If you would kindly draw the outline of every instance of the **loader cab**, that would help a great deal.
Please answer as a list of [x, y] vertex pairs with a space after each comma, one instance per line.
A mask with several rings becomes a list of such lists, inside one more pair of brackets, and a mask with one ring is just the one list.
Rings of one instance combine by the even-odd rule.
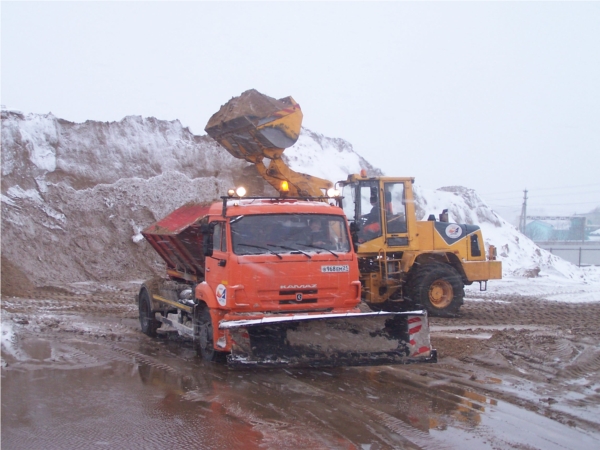
[[354, 242], [356, 246], [374, 246], [406, 247], [409, 243], [407, 217], [409, 217], [407, 205], [411, 203], [412, 195], [409, 196], [411, 179], [401, 179], [382, 177], [366, 179], [356, 179], [342, 183], [343, 189], [343, 209], [350, 223]]

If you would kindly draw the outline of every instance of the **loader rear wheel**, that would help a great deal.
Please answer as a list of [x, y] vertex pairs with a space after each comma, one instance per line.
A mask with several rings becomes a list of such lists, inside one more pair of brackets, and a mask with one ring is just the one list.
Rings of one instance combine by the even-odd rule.
[[150, 337], [157, 337], [157, 329], [160, 327], [161, 323], [155, 319], [150, 298], [150, 293], [147, 286], [143, 286], [140, 291], [139, 296], [139, 318], [142, 332]]
[[216, 361], [220, 355], [220, 352], [216, 351], [214, 347], [213, 328], [212, 320], [209, 309], [206, 305], [204, 305], [199, 307], [194, 319], [194, 324], [196, 348], [198, 354], [204, 361]]
[[430, 264], [419, 268], [410, 278], [407, 284], [406, 291], [407, 297], [414, 306], [426, 308], [431, 316], [448, 317], [453, 317], [457, 315], [458, 311], [463, 303], [464, 295], [464, 287], [463, 282], [460, 276], [454, 268], [446, 264]]

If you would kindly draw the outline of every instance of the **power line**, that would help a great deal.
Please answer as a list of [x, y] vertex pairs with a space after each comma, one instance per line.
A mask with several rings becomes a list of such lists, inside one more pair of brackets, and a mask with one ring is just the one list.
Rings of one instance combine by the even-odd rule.
[[579, 195], [592, 194], [600, 194], [600, 191], [585, 191], [587, 192], [569, 193], [561, 193], [553, 194], [539, 195], [534, 197], [537, 198], [552, 197], [561, 196], [566, 196], [564, 195], [571, 196]]
[[[496, 201], [511, 200], [518, 201], [519, 201], [523, 198], [521, 197], [514, 196], [510, 197], [494, 198], [492, 198], [489, 200]], [[484, 198], [488, 198], [488, 197], [484, 195], [480, 195], [480, 197]]]
[[[600, 191], [593, 190], [595, 191], [570, 192], [557, 193], [553, 194], [535, 195], [533, 198], [555, 197], [560, 196], [575, 196], [593, 194], [599, 194], [600, 196]], [[512, 200], [519, 201], [523, 198], [515, 196], [509, 196], [511, 197], [492, 198], [493, 201]], [[488, 197], [482, 194], [481, 197]]]
[[558, 203], [553, 203], [549, 204], [547, 203], [543, 203], [542, 206], [559, 206], [570, 205], [574, 205], [591, 204], [600, 205], [600, 200], [596, 200], [598, 201], [578, 202]]
[[[600, 183], [594, 183], [592, 184], [563, 186], [545, 187], [541, 188], [529, 189], [529, 191], [549, 190], [562, 189], [567, 189], [583, 187], [594, 187], [599, 186], [600, 188]], [[522, 193], [522, 190], [509, 190], [511, 191], [506, 191], [491, 193], [482, 193], [479, 195], [495, 195], [499, 194], [518, 193]]]
[[560, 187], [556, 187], [540, 188], [535, 189], [537, 190], [543, 190], [562, 189], [567, 189], [579, 187], [583, 187], [600, 186], [600, 183], [593, 183], [595, 184], [581, 185], [566, 186]]

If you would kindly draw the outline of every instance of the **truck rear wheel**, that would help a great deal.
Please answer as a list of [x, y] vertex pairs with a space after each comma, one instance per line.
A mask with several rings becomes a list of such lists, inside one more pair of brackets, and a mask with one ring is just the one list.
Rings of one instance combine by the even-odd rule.
[[147, 286], [143, 285], [139, 294], [139, 318], [142, 332], [151, 337], [157, 337], [157, 329], [160, 327], [161, 323], [155, 319], [154, 314], [152, 311], [152, 305], [150, 297], [150, 292]]
[[212, 320], [209, 309], [206, 305], [202, 305], [197, 311], [194, 318], [195, 341], [197, 353], [204, 361], [216, 361], [220, 353], [214, 349], [213, 327]]
[[407, 284], [406, 293], [409, 300], [416, 306], [425, 308], [431, 316], [448, 317], [454, 317], [463, 303], [464, 295], [464, 286], [461, 277], [454, 268], [449, 265], [436, 263], [437, 264], [429, 264], [419, 268], [410, 278]]

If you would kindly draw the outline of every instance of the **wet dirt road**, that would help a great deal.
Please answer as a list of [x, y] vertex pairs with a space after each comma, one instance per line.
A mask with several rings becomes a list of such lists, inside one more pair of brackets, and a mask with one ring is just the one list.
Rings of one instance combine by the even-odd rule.
[[440, 355], [438, 364], [307, 370], [269, 370], [235, 371], [218, 364], [200, 362], [190, 345], [176, 339], [151, 339], [140, 333], [136, 308], [129, 289], [103, 289], [94, 293], [41, 292], [34, 298], [2, 298], [2, 449], [110, 448], [295, 449], [483, 448], [600, 449], [600, 303], [578, 304], [542, 301], [522, 296], [474, 295], [467, 299], [459, 319], [431, 319], [432, 340]]

